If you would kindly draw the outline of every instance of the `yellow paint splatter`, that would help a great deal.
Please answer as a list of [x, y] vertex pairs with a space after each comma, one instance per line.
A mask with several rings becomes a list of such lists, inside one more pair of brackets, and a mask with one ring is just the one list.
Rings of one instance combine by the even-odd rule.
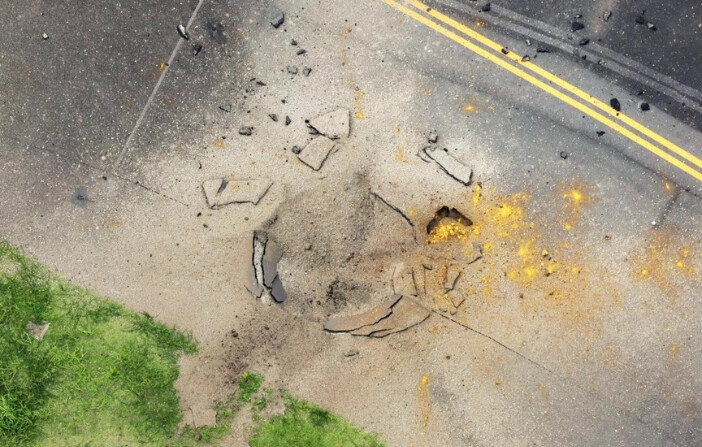
[[468, 237], [469, 231], [466, 226], [456, 221], [444, 219], [430, 232], [428, 240], [430, 244], [436, 243], [454, 238], [460, 240], [464, 240]]
[[429, 392], [428, 387], [429, 383], [429, 379], [428, 375], [424, 374], [421, 378], [418, 388], [417, 387], [419, 404], [421, 411], [421, 426], [425, 428], [428, 424], [430, 415], [430, 411]]
[[355, 93], [354, 97], [355, 103], [355, 112], [354, 114], [355, 118], [361, 120], [361, 119], [365, 119], [365, 115], [363, 110], [362, 99], [363, 98], [365, 94], [363, 91], [359, 90]]
[[476, 184], [476, 185], [473, 191], [472, 200], [474, 206], [478, 204], [482, 196], [482, 187], [480, 184]]
[[466, 104], [468, 105], [464, 105], [463, 110], [466, 112], [470, 113], [474, 111], [476, 107], [470, 104]]

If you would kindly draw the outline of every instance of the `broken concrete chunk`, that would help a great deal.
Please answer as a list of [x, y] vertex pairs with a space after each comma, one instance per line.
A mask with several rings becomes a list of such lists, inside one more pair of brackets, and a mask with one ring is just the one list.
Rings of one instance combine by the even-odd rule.
[[355, 315], [343, 317], [336, 317], [329, 320], [324, 324], [324, 329], [330, 332], [347, 332], [359, 329], [365, 326], [372, 325], [389, 316], [392, 312], [392, 307], [403, 297], [400, 295], [392, 295], [379, 305], [363, 313]]
[[278, 274], [277, 270], [277, 266], [283, 255], [282, 249], [272, 239], [268, 239], [265, 245], [262, 261], [262, 281], [265, 286], [270, 288]]
[[444, 288], [446, 291], [450, 291], [454, 289], [459, 278], [461, 274], [461, 270], [455, 265], [451, 265], [447, 267], [446, 276], [444, 284]]
[[285, 301], [287, 297], [287, 294], [284, 288], [281, 280], [279, 276], [276, 276], [272, 283], [270, 292], [272, 297], [277, 303], [281, 303]]
[[311, 74], [312, 69], [308, 67], [305, 67], [303, 70], [303, 75], [307, 77], [308, 76]]
[[446, 295], [447, 299], [449, 300], [453, 307], [453, 308], [457, 310], [464, 302], [465, 300], [465, 296], [460, 291], [456, 290], [450, 290]]
[[603, 19], [606, 23], [609, 20], [612, 15], [612, 11], [606, 11], [603, 15]]
[[473, 173], [472, 169], [464, 164], [447, 151], [436, 148], [425, 148], [425, 153], [440, 166], [443, 171], [456, 180], [466, 185], [470, 185], [471, 183]]
[[187, 31], [185, 26], [181, 24], [177, 25], [177, 31], [178, 33], [183, 39], [188, 40], [189, 40], [190, 36], [188, 32]]
[[286, 69], [288, 73], [292, 75], [296, 75], [298, 72], [298, 67], [296, 66], [287, 66]]
[[257, 205], [261, 199], [268, 191], [272, 185], [272, 182], [266, 179], [245, 179], [239, 180], [217, 179], [204, 181], [202, 186], [208, 205], [212, 210], [226, 205], [238, 203], [250, 203]]
[[284, 23], [284, 19], [285, 19], [284, 13], [280, 13], [274, 17], [270, 22], [273, 27], [277, 29], [278, 27]]
[[26, 331], [36, 339], [41, 340], [44, 336], [48, 330], [50, 323], [42, 321], [40, 322], [29, 321], [26, 326]]
[[369, 325], [350, 332], [353, 335], [360, 335], [381, 338], [394, 333], [403, 331], [412, 327], [424, 321], [430, 316], [430, 312], [410, 299], [403, 296], [392, 308], [389, 316], [372, 325]]
[[393, 272], [392, 281], [393, 291], [395, 294], [402, 295], [410, 295], [417, 296], [416, 286], [414, 281], [412, 269], [407, 267], [404, 263], [400, 263], [395, 266]]
[[483, 12], [487, 12], [491, 11], [491, 3], [486, 3], [479, 9]]
[[241, 126], [238, 132], [240, 135], [245, 136], [251, 136], [253, 132], [253, 127], [249, 126]]
[[648, 103], [644, 102], [643, 101], [640, 105], [640, 109], [643, 111], [649, 111], [650, 109], [650, 105]]
[[610, 101], [610, 105], [614, 110], [619, 111], [621, 110], [621, 105], [618, 99], [616, 98], [611, 98]]
[[317, 172], [322, 167], [335, 145], [334, 141], [322, 136], [314, 138], [310, 143], [308, 143], [305, 147], [297, 157], [305, 164]]
[[439, 137], [438, 133], [434, 130], [433, 130], [429, 132], [428, 132], [426, 136], [429, 143], [437, 143], [439, 138]]
[[331, 112], [323, 114], [309, 121], [308, 126], [317, 132], [333, 140], [345, 138], [349, 136], [350, 128], [350, 115], [347, 109], [341, 108]]

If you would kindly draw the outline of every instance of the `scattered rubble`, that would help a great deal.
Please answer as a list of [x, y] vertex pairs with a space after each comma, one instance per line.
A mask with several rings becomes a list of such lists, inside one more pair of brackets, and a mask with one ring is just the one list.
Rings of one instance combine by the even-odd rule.
[[382, 338], [388, 335], [406, 330], [424, 321], [432, 313], [414, 301], [411, 297], [402, 295], [392, 295], [386, 299], [384, 303], [364, 313], [346, 317], [338, 317], [330, 319], [324, 326], [325, 330], [332, 332], [347, 332], [353, 335]]
[[180, 24], [177, 27], [177, 31], [180, 36], [185, 40], [189, 40], [190, 38], [190, 36], [186, 29], [184, 25]]
[[610, 105], [614, 110], [619, 111], [621, 110], [621, 105], [618, 99], [616, 98], [611, 98], [610, 101]]
[[317, 171], [322, 167], [335, 145], [335, 142], [330, 139], [323, 136], [319, 136], [311, 140], [298, 155], [298, 157], [304, 164]]
[[49, 329], [50, 323], [43, 321], [39, 322], [29, 321], [26, 326], [26, 331], [36, 339], [41, 340]]
[[249, 126], [241, 126], [239, 129], [238, 133], [243, 136], [251, 136], [253, 132], [253, 127]]
[[288, 298], [277, 270], [278, 264], [282, 258], [283, 252], [276, 242], [271, 239], [266, 232], [257, 231], [253, 233], [252, 259], [252, 263], [249, 268], [248, 281], [246, 287], [256, 298], [260, 298], [265, 301], [270, 302], [271, 297], [276, 303], [282, 303]]
[[298, 44], [298, 42], [294, 39], [291, 40], [291, 45], [293, 46], [297, 46]]
[[393, 293], [399, 295], [407, 295], [418, 296], [418, 293], [413, 275], [413, 270], [404, 263], [400, 263], [394, 266], [392, 277], [392, 283]]
[[280, 13], [271, 20], [270, 22], [273, 27], [277, 29], [278, 27], [284, 23], [285, 18], [284, 13]]
[[291, 152], [296, 155], [301, 153], [302, 149], [299, 146], [295, 145], [291, 148]]
[[437, 163], [441, 169], [451, 177], [465, 185], [470, 185], [472, 180], [473, 170], [464, 164], [456, 158], [445, 149], [441, 149], [428, 147], [423, 150], [426, 155]]
[[642, 102], [640, 105], [640, 110], [643, 111], [649, 111], [650, 109], [650, 105], [646, 102]]
[[296, 66], [287, 66], [286, 69], [289, 74], [293, 75], [297, 75], [298, 73], [298, 67]]
[[308, 127], [313, 131], [334, 140], [343, 139], [349, 136], [350, 130], [350, 112], [346, 109], [341, 108], [331, 112], [325, 113], [307, 121]]
[[84, 207], [86, 206], [89, 200], [88, 198], [87, 187], [83, 186], [76, 188], [71, 199], [71, 202], [79, 206]]
[[200, 43], [194, 43], [191, 48], [192, 48], [192, 54], [195, 56], [197, 56], [201, 51], [203, 47]]
[[272, 181], [265, 179], [253, 179], [231, 180], [224, 178], [218, 178], [203, 182], [202, 186], [208, 205], [212, 210], [226, 205], [240, 203], [250, 203], [257, 205], [261, 199], [268, 191], [272, 185]]
[[311, 74], [312, 69], [308, 67], [305, 67], [303, 70], [303, 75], [307, 77]]
[[504, 47], [502, 48], [501, 49], [502, 54], [506, 55], [510, 53], [509, 52], [508, 48]]
[[550, 49], [547, 47], [540, 44], [538, 44], [537, 47], [537, 53], [550, 53]]
[[345, 357], [353, 357], [358, 355], [359, 353], [360, 352], [356, 349], [353, 349], [346, 351], [344, 354]]
[[49, 35], [47, 33], [43, 33], [42, 35], [42, 39], [44, 40], [48, 40], [49, 39]]
[[525, 55], [521, 58], [521, 62], [527, 62], [531, 60], [530, 57], [531, 56]]
[[527, 38], [525, 41], [525, 42], [527, 46], [531, 46], [532, 44], [531, 40]]

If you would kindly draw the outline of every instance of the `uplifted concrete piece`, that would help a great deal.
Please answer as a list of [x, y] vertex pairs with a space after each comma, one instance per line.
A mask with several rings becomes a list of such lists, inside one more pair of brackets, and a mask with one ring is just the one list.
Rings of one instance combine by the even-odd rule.
[[299, 159], [305, 164], [317, 172], [321, 168], [335, 145], [335, 142], [323, 136], [318, 136], [308, 143], [298, 156]]
[[272, 181], [265, 179], [253, 179], [231, 180], [223, 178], [204, 181], [202, 186], [209, 207], [213, 209], [235, 203], [251, 203], [256, 205], [272, 186]]
[[400, 295], [392, 295], [382, 303], [366, 312], [360, 314], [349, 316], [332, 318], [324, 325], [324, 329], [331, 332], [346, 332], [353, 331], [368, 325], [372, 325], [385, 318], [392, 313], [392, 306], [396, 304], [403, 297]]
[[447, 151], [442, 149], [428, 147], [424, 149], [424, 151], [428, 157], [435, 161], [439, 165], [443, 171], [456, 180], [466, 185], [471, 185], [473, 170], [464, 164]]
[[353, 335], [368, 336], [381, 338], [390, 334], [406, 330], [422, 322], [430, 316], [430, 312], [410, 299], [403, 296], [392, 308], [392, 313], [386, 318], [381, 320], [375, 324], [362, 327], [356, 330], [349, 332]]
[[348, 110], [342, 108], [331, 112], [325, 113], [309, 121], [308, 126], [312, 128], [321, 134], [331, 139], [335, 140], [348, 137], [350, 132], [350, 114]]
[[403, 263], [400, 263], [395, 265], [392, 278], [393, 293], [401, 295], [417, 295], [417, 291], [413, 277], [412, 269]]
[[262, 264], [263, 282], [265, 286], [270, 288], [278, 274], [277, 270], [277, 266], [283, 254], [282, 249], [273, 240], [269, 239], [266, 243], [262, 260]]
[[276, 276], [272, 283], [270, 292], [272, 297], [277, 303], [281, 303], [285, 301], [287, 297], [287, 293], [284, 288], [281, 280], [279, 276]]

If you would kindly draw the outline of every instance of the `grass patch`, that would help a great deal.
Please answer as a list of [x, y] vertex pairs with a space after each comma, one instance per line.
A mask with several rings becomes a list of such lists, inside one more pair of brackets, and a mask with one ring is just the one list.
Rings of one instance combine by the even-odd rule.
[[297, 399], [282, 390], [281, 395], [285, 405], [285, 410], [283, 414], [274, 416], [269, 420], [261, 423], [255, 430], [248, 443], [252, 447], [304, 447], [308, 446], [323, 447], [383, 447], [376, 437], [365, 432], [330, 412], [307, 402]]
[[[182, 353], [193, 354], [198, 350], [193, 340], [175, 329], [158, 324], [150, 316], [137, 314], [54, 277], [44, 268], [24, 256], [4, 241], [0, 241], [0, 445], [8, 447], [23, 446], [88, 445], [114, 446], [135, 445], [164, 445], [175, 435], [182, 416], [178, 404], [178, 396], [173, 384], [178, 375], [177, 359]], [[28, 321], [49, 322], [50, 326], [42, 340], [37, 340], [25, 330]]]

